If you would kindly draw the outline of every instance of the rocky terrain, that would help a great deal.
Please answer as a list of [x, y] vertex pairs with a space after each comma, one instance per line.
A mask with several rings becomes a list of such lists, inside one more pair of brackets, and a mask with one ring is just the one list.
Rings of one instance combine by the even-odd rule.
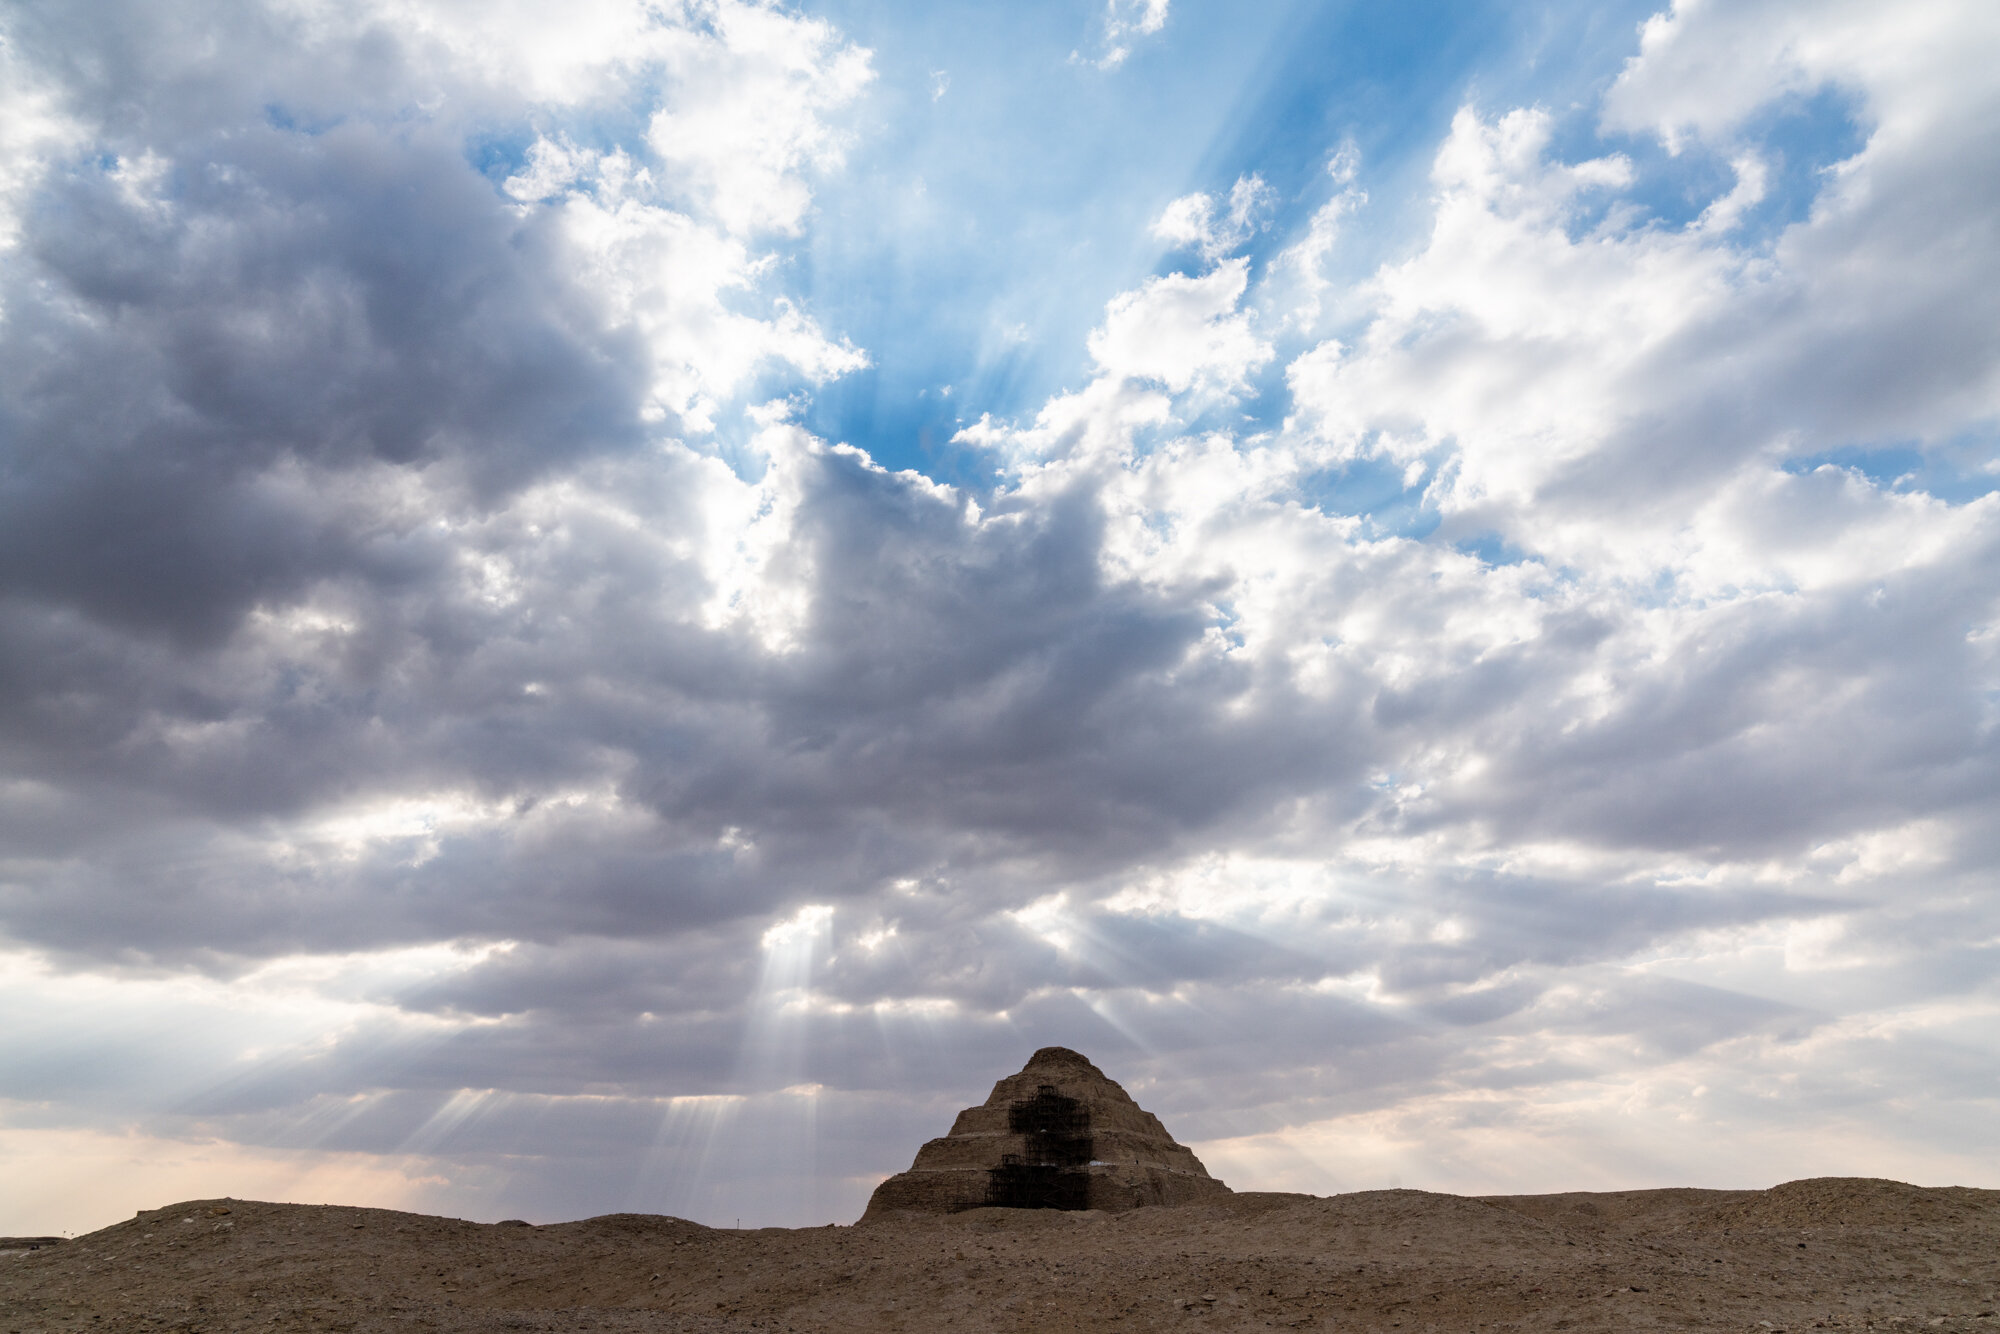
[[620, 1331], [803, 1334], [807, 1331], [1584, 1330], [2000, 1330], [2000, 1192], [1844, 1178], [1794, 1182], [1765, 1191], [1666, 1190], [1475, 1199], [1413, 1191], [1367, 1192], [1326, 1198], [1241, 1193], [1194, 1205], [1117, 1212], [982, 1208], [946, 1215], [898, 1215], [853, 1226], [730, 1231], [663, 1217], [619, 1215], [545, 1226], [482, 1224], [362, 1208], [205, 1200], [158, 1209], [69, 1243], [0, 1257], [0, 1334], [52, 1331]]

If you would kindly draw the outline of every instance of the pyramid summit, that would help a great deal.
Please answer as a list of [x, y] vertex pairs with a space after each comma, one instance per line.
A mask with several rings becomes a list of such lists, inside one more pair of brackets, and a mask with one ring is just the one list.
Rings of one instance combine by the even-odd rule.
[[1080, 1053], [1058, 1046], [1038, 1049], [1019, 1073], [999, 1080], [984, 1103], [960, 1112], [949, 1134], [923, 1144], [909, 1170], [884, 1180], [871, 1197], [863, 1221], [899, 1212], [946, 1213], [981, 1207], [1127, 1210], [1143, 1206], [1188, 1204], [1232, 1193], [1209, 1173], [1191, 1151], [1176, 1142], [1157, 1118], [1137, 1105], [1125, 1090]]

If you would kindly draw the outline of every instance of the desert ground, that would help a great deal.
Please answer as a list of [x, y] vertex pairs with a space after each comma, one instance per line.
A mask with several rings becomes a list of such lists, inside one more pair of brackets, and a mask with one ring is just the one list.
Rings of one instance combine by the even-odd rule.
[[1329, 1197], [1242, 1193], [1209, 1205], [1109, 1213], [988, 1208], [808, 1229], [719, 1230], [664, 1216], [616, 1215], [544, 1226], [483, 1224], [366, 1208], [202, 1199], [155, 1210], [73, 1241], [0, 1258], [0, 1334], [52, 1331], [600, 1331], [804, 1334], [808, 1331], [1581, 1330], [2000, 1330], [2000, 1191], [1917, 1187], [1882, 1180], [1833, 1178], [1794, 1182], [1763, 1191], [1665, 1190], [1477, 1198], [1398, 1189]]

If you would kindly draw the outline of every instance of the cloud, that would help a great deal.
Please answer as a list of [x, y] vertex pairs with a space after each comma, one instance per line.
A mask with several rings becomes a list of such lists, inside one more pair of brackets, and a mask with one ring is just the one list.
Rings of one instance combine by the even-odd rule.
[[829, 25], [756, 4], [717, 5], [704, 32], [678, 31], [662, 45], [662, 71], [672, 92], [647, 125], [646, 140], [668, 173], [687, 180], [732, 235], [767, 229], [796, 231], [809, 201], [809, 189], [799, 173], [802, 167], [828, 168], [840, 161], [841, 139], [825, 116], [855, 98], [873, 77], [867, 52], [847, 45]]
[[[789, 302], [758, 291], [767, 262], [737, 237], [674, 207], [626, 152], [587, 153], [562, 136], [535, 138], [507, 189], [565, 193], [545, 204], [511, 208], [461, 150], [497, 91], [483, 81], [490, 65], [514, 72], [485, 42], [466, 40], [473, 64], [448, 67], [435, 15], [414, 10], [401, 31], [360, 22], [307, 32], [253, 7], [233, 33], [223, 12], [147, 35], [165, 20], [135, 15], [65, 34], [21, 24], [14, 46], [38, 37], [107, 46], [101, 67], [139, 59], [116, 89], [89, 83], [72, 89], [62, 114], [95, 130], [94, 150], [47, 167], [6, 296], [10, 332], [0, 363], [14, 411], [5, 562], [15, 591], [88, 605], [93, 613], [212, 639], [259, 601], [294, 599], [317, 580], [373, 577], [416, 553], [433, 513], [478, 506], [590, 454], [636, 448], [654, 420], [700, 431], [757, 370], [776, 362], [815, 382], [864, 364], [855, 349], [829, 340]], [[779, 53], [803, 87], [812, 58], [833, 66], [824, 87], [787, 105], [802, 126], [855, 87], [858, 55], [810, 25], [797, 50]], [[724, 144], [719, 157], [789, 198], [803, 149], [826, 135], [805, 128], [758, 145]], [[751, 24], [651, 38], [685, 59], [736, 39], [769, 57], [777, 14]], [[703, 177], [695, 208], [734, 224], [733, 184]], [[328, 81], [360, 61], [362, 102], [333, 114], [311, 109], [350, 86]], [[217, 41], [272, 40], [271, 50], [220, 61], [198, 54], [203, 34]], [[153, 99], [163, 106], [144, 126], [126, 125], [124, 108]], [[447, 73], [458, 79], [434, 116], [419, 111]], [[537, 66], [559, 94], [579, 95], [566, 73]], [[109, 393], [94, 368], [122, 367]]]
[[52, 159], [77, 148], [86, 130], [63, 113], [60, 85], [35, 65], [12, 36], [0, 33], [0, 113], [0, 178], [0, 199], [7, 202], [6, 212], [0, 212], [0, 254], [19, 244], [21, 221], [17, 202], [33, 192]]
[[1262, 227], [1260, 215], [1269, 212], [1274, 196], [1261, 177], [1250, 175], [1239, 178], [1229, 193], [1225, 212], [1218, 212], [1224, 206], [1208, 194], [1196, 193], [1173, 200], [1152, 226], [1153, 235], [1171, 245], [1193, 249], [1210, 264], [1238, 249]]
[[1243, 260], [1230, 260], [1200, 278], [1171, 275], [1150, 280], [1143, 289], [1117, 297], [1109, 305], [1104, 325], [1091, 336], [1090, 353], [1107, 376], [1125, 380], [1156, 380], [1175, 393], [1183, 393], [1202, 383], [1224, 391], [1243, 388], [1249, 372], [1270, 359], [1271, 349], [1256, 338], [1246, 317], [1235, 309], [1247, 284], [1247, 266]]
[[1327, 163], [1327, 173], [1339, 190], [1312, 213], [1304, 234], [1273, 258], [1262, 287], [1263, 305], [1277, 309], [1280, 328], [1309, 335], [1317, 332], [1333, 285], [1323, 271], [1339, 240], [1343, 220], [1366, 205], [1368, 196], [1354, 184], [1360, 169], [1360, 153], [1351, 140], [1334, 150]]
[[[1283, 243], [1262, 241], [1280, 203], [1258, 175], [1171, 202], [1151, 232], [1200, 262], [1111, 294], [1069, 386], [1020, 423], [984, 416], [959, 436], [997, 464], [990, 484], [951, 486], [810, 431], [810, 394], [870, 361], [811, 305], [815, 181], [837, 169], [870, 59], [827, 24], [770, 6], [588, 7], [571, 23], [446, 6], [326, 11], [244, 6], [20, 10], [5, 31], [28, 130], [7, 139], [0, 208], [15, 228], [0, 291], [0, 913], [7, 994], [45, 1019], [0, 1043], [12, 1142], [234, 1144], [247, 1180], [332, 1169], [414, 1206], [543, 1217], [632, 1206], [796, 1222], [841, 1216], [983, 1082], [1043, 1041], [1081, 1045], [1250, 1186], [1651, 1184], [1711, 1172], [1707, 1141], [1789, 1122], [1797, 1170], [1861, 1170], [1852, 1155], [1963, 1176], [1989, 1148], [1993, 905], [1997, 352], [1972, 293], [1993, 287], [1987, 88], [1926, 16], [1844, 8], [1765, 50], [1720, 11], [1686, 6], [1650, 24], [1588, 136], [1540, 109], [1463, 107], [1431, 152], [1425, 226], [1356, 289], [1336, 289], [1326, 261], [1362, 201], [1352, 149], [1326, 144], [1336, 194]], [[1863, 133], [1787, 214], [1781, 145], [1759, 111], [1837, 85]], [[1699, 156], [1716, 188], [1669, 218], [1654, 175]], [[1568, 1178], [1522, 1182], [1491, 1155], [1561, 1141]], [[1734, 51], [1729, 96], [1703, 94], [1710, 47]], [[1889, 1089], [1935, 1089], [1914, 1129]], [[1281, 367], [1277, 413], [1241, 415]], [[1164, 4], [1110, 18], [1156, 32]]]
[[1095, 62], [1099, 69], [1116, 69], [1131, 55], [1133, 42], [1138, 38], [1151, 36], [1163, 30], [1167, 22], [1170, 0], [1106, 0], [1104, 15], [1104, 52]]

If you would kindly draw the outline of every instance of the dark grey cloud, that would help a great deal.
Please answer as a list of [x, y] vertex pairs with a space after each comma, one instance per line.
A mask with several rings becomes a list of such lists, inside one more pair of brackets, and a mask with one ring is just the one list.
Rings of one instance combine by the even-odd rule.
[[0, 356], [10, 444], [0, 565], [12, 596], [73, 607], [100, 621], [214, 646], [253, 605], [290, 602], [319, 580], [351, 578], [379, 588], [424, 580], [422, 517], [340, 492], [344, 481], [393, 489], [398, 471], [454, 478], [467, 506], [481, 505], [581, 455], [635, 445], [636, 367], [621, 338], [551, 301], [555, 261], [534, 228], [512, 220], [455, 145], [399, 128], [341, 125], [318, 134], [255, 124], [212, 140], [158, 145], [186, 165], [163, 180], [165, 202], [127, 199], [98, 162], [71, 165], [26, 218], [22, 256], [4, 293], [9, 329]]

